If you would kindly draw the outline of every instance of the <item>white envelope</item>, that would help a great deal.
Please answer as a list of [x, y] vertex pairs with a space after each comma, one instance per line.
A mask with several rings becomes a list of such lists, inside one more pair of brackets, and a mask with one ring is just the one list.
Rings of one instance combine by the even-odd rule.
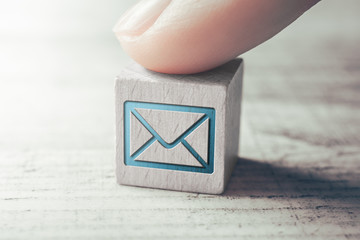
[[125, 164], [135, 166], [156, 168], [187, 171], [209, 173], [213, 173], [214, 136], [215, 126], [215, 110], [211, 108], [198, 107], [164, 104], [126, 101], [124, 105], [124, 118]]

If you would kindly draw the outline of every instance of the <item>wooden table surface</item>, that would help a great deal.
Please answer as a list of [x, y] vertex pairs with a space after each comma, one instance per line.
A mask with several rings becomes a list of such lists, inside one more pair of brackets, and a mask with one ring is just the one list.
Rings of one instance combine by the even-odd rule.
[[133, 1], [70, 1], [20, 0], [0, 2], [0, 239], [240, 239], [360, 239], [360, 33], [359, 0], [342, 1], [328, 0], [322, 2], [292, 26], [268, 42], [242, 56], [246, 63], [244, 91], [240, 157], [226, 192], [219, 196], [120, 186], [115, 183], [114, 136], [114, 78], [128, 60], [111, 32], [111, 28], [121, 14]]

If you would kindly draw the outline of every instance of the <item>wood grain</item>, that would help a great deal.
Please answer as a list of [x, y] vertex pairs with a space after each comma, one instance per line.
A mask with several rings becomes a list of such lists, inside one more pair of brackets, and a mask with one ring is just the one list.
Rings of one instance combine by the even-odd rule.
[[[138, 64], [133, 63], [120, 72], [116, 79], [115, 90], [116, 134], [116, 164], [117, 180], [119, 184], [210, 194], [223, 194], [238, 159], [241, 99], [243, 72], [243, 61], [239, 58], [212, 70], [192, 75], [173, 75], [157, 73], [146, 69]], [[197, 141], [204, 141], [209, 143], [207, 164], [195, 158], [188, 148], [193, 148], [186, 139], [182, 143], [180, 136], [188, 130], [194, 133], [198, 131], [198, 128], [192, 129], [193, 125], [207, 119], [211, 122], [205, 138], [198, 137]], [[149, 130], [153, 136], [148, 147], [132, 161], [130, 153], [130, 146], [132, 141], [139, 141], [143, 144], [149, 142], [148, 139], [133, 139], [129, 138], [131, 126], [130, 113], [135, 115], [138, 119], [142, 118], [142, 124], [150, 124]], [[167, 110], [159, 108], [157, 112], [144, 112], [157, 107], [151, 104], [168, 104], [173, 107]], [[194, 114], [192, 118], [186, 115], [188, 111], [199, 113], [198, 117]], [[180, 112], [172, 111], [174, 106], [181, 106]], [[192, 164], [191, 160], [201, 164], [200, 168]], [[162, 118], [153, 114], [162, 112]], [[175, 133], [172, 129], [177, 129], [182, 131]], [[190, 111], [187, 106], [196, 107]], [[166, 150], [165, 144], [172, 147]], [[181, 130], [181, 124], [185, 127]]]
[[[88, 2], [79, 3], [53, 0], [50, 5], [40, 1], [34, 1], [33, 6], [15, 14], [14, 19], [22, 16], [27, 20], [11, 26], [10, 21], [2, 20], [0, 46], [0, 239], [248, 239], [360, 239], [360, 97], [360, 39], [359, 2], [355, 0], [344, 1], [330, 0], [324, 1], [275, 38], [242, 56], [245, 60], [245, 74], [240, 158], [226, 192], [220, 196], [195, 194], [121, 186], [116, 185], [115, 174], [113, 80], [127, 60], [109, 29], [116, 21], [124, 1]], [[12, 15], [0, 13], [0, 18], [12, 19]], [[53, 28], [45, 27], [44, 18]], [[1, 6], [0, 11], [10, 12]], [[27, 22], [26, 29], [19, 28]], [[69, 24], [64, 24], [64, 15]]]

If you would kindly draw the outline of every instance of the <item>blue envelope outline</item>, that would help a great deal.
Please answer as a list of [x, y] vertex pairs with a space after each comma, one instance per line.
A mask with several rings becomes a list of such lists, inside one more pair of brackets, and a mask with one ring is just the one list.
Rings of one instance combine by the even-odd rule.
[[[143, 167], [163, 169], [185, 171], [211, 174], [214, 170], [214, 150], [215, 128], [215, 109], [211, 108], [179, 105], [165, 104], [141, 102], [129, 101], [124, 102], [124, 159], [125, 165]], [[192, 113], [203, 113], [204, 115], [174, 141], [170, 144], [164, 141], [161, 137], [146, 121], [135, 109], [147, 109], [162, 110], [183, 112]], [[150, 145], [157, 140], [165, 148], [170, 149], [181, 143], [185, 146], [190, 153], [198, 160], [202, 167], [182, 165], [167, 163], [151, 162], [147, 161], [135, 160], [139, 155], [147, 149]], [[208, 151], [208, 159], [207, 163], [185, 139], [188, 135], [200, 126], [206, 119], [209, 119]], [[130, 117], [132, 113], [153, 136], [134, 153], [130, 156]]]

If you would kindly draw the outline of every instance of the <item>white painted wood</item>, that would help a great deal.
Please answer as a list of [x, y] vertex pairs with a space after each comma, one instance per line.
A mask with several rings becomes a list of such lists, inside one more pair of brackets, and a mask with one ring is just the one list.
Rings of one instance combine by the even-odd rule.
[[150, 145], [148, 149], [147, 149], [134, 160], [137, 160], [150, 162], [154, 162], [174, 164], [192, 166], [203, 167], [198, 161], [188, 150], [184, 145], [180, 143], [171, 149], [167, 149], [162, 146], [158, 141], [156, 141]]
[[193, 113], [179, 112], [171, 111], [143, 109], [135, 109], [155, 130], [160, 136], [162, 138], [169, 144], [173, 142], [182, 134], [201, 118], [205, 114]]
[[[222, 193], [230, 176], [238, 157], [240, 116], [243, 64], [240, 58], [211, 71], [193, 75], [171, 75], [152, 72], [134, 63], [121, 72], [116, 81], [115, 95], [116, 93], [116, 137], [117, 141], [116, 148], [117, 177], [120, 184], [159, 188], [182, 191], [217, 194]], [[207, 151], [213, 146], [214, 150], [213, 163], [214, 170], [212, 174], [169, 169], [127, 165], [125, 159], [125, 135], [124, 116], [125, 112], [124, 105], [128, 101], [201, 107], [211, 108], [215, 110], [215, 145], [209, 145]], [[173, 142], [201, 118], [205, 114], [188, 113], [165, 110], [148, 110], [150, 109], [134, 108], [167, 144]], [[166, 150], [158, 141], [152, 144], [137, 157], [136, 161], [156, 162], [192, 166], [202, 166], [199, 161], [196, 165], [196, 159], [183, 144]], [[204, 152], [204, 145], [199, 142], [210, 142], [210, 128], [207, 137], [202, 139], [198, 138], [192, 147], [195, 151]], [[138, 146], [138, 142], [145, 143], [149, 138], [130, 139]], [[198, 126], [194, 131], [201, 130]], [[200, 133], [197, 137], [204, 137]], [[193, 147], [200, 146], [199, 150]], [[212, 164], [211, 160], [208, 164]]]
[[206, 139], [208, 135], [209, 131], [209, 119], [206, 120], [206, 121], [202, 123], [199, 127], [188, 136], [185, 139], [197, 152], [203, 159], [204, 161], [208, 163], [208, 141], [203, 141], [203, 139]]
[[130, 137], [131, 141], [130, 148], [130, 153], [133, 154], [143, 145], [149, 140], [154, 136], [139, 122], [139, 121], [133, 114], [131, 114], [130, 119], [131, 130], [130, 131]]
[[358, 240], [360, 236], [360, 120], [359, 107], [360, 61], [359, 0], [323, 0], [312, 10], [273, 39], [244, 55], [245, 63], [241, 136], [241, 154], [226, 190], [223, 195], [211, 195], [122, 186], [116, 184], [114, 154], [114, 111], [113, 78], [128, 60], [110, 30], [121, 13], [135, 1], [93, 1], [45, 0], [21, 1], [2, 1], [0, 9], [1, 28], [0, 50], [0, 240], [72, 239], [76, 240], [161, 239], [242, 239], [246, 240], [281, 239]]

